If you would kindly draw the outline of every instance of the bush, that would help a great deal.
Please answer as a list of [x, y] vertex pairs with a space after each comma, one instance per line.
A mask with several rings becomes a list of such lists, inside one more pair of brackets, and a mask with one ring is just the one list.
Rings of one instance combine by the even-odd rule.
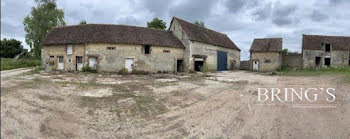
[[208, 64], [204, 64], [204, 65], [200, 67], [200, 71], [204, 73], [208, 72], [209, 71], [209, 67]]
[[43, 70], [42, 66], [36, 66], [36, 67], [32, 69], [32, 73], [38, 73], [42, 70]]
[[32, 67], [41, 66], [41, 60], [39, 59], [17, 59], [17, 60], [9, 58], [1, 58], [1, 70], [7, 70], [21, 68], [28, 67]]
[[128, 73], [128, 69], [124, 68], [122, 69], [118, 72], [118, 73], [122, 75], [127, 74]]
[[95, 73], [98, 71], [94, 69], [93, 69], [88, 66], [85, 66], [82, 68], [82, 72], [88, 72]]
[[150, 73], [149, 72], [140, 70], [134, 70], [133, 69], [132, 74], [142, 75], [146, 75]]

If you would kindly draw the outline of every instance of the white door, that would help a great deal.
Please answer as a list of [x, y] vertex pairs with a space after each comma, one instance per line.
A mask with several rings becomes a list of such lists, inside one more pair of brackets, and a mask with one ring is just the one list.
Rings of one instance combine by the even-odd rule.
[[97, 58], [95, 57], [89, 57], [89, 67], [93, 69], [97, 69]]
[[81, 71], [83, 66], [82, 57], [81, 56], [77, 56], [76, 59], [76, 66], [78, 71]]
[[258, 70], [259, 66], [259, 61], [255, 60], [257, 61], [253, 61], [253, 71], [258, 71], [259, 69]]
[[129, 71], [127, 72], [132, 72], [134, 68], [134, 59], [128, 58], [129, 59], [125, 59], [125, 68]]
[[58, 70], [64, 70], [64, 57], [62, 56], [58, 56]]

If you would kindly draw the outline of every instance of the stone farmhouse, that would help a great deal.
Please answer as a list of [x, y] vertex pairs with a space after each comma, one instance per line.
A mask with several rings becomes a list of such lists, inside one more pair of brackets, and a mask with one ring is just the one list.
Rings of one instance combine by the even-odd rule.
[[85, 65], [98, 71], [117, 72], [125, 68], [130, 72], [135, 71], [160, 72], [170, 72], [200, 70], [198, 69], [205, 64], [213, 70], [221, 70], [238, 69], [240, 61], [240, 49], [224, 34], [220, 33], [204, 28], [174, 17], [171, 22], [169, 30], [165, 31], [141, 27], [122, 25], [96, 24], [77, 25], [71, 26], [53, 28], [42, 42], [42, 62], [45, 69], [53, 69], [67, 71], [80, 71]]
[[265, 72], [266, 71], [274, 71], [280, 69], [282, 64], [282, 38], [257, 38], [259, 39], [254, 39], [250, 49], [250, 69], [253, 71]]
[[331, 36], [311, 35], [303, 35], [302, 48], [302, 59], [303, 67], [306, 68], [315, 68], [334, 67], [338, 67], [350, 65], [350, 37], [338, 36]]

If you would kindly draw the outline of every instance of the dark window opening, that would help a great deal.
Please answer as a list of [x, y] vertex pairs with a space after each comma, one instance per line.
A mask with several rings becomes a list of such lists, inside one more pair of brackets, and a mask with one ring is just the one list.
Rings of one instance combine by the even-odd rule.
[[107, 50], [116, 50], [116, 47], [107, 47]]
[[150, 54], [150, 45], [144, 45], [144, 54]]
[[316, 66], [317, 66], [321, 65], [320, 64], [321, 57], [316, 57], [316, 62], [315, 60]]
[[331, 50], [331, 45], [327, 43], [325, 45], [325, 50], [326, 52], [330, 52]]
[[54, 65], [54, 56], [50, 56], [49, 63], [51, 66]]
[[348, 64], [350, 67], [350, 50], [349, 53], [349, 57]]
[[325, 64], [326, 66], [330, 66], [331, 62], [331, 58], [325, 58]]
[[178, 72], [183, 71], [183, 60], [177, 60], [177, 70]]
[[58, 56], [58, 59], [59, 63], [63, 63], [63, 56]]
[[163, 50], [164, 53], [170, 53], [170, 50]]
[[265, 63], [271, 63], [271, 60], [265, 60]]

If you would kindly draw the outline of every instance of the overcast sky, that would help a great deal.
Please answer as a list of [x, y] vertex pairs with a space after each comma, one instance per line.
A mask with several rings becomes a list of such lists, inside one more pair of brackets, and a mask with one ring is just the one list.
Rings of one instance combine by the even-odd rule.
[[[65, 13], [65, 20], [68, 25], [78, 24], [83, 18], [89, 23], [124, 24], [142, 26], [146, 26], [146, 22], [156, 17], [165, 20], [168, 28], [172, 16], [176, 16], [191, 22], [198, 20], [202, 20], [208, 28], [227, 34], [234, 43], [242, 50], [241, 54], [241, 58], [246, 61], [249, 57], [249, 49], [254, 38], [279, 37], [283, 37], [283, 48], [287, 48], [293, 51], [301, 51], [301, 42], [302, 34], [341, 35], [350, 36], [350, 0], [168, 0], [70, 0], [57, 0], [58, 8], [63, 9]], [[1, 0], [1, 38], [14, 38], [22, 41], [24, 46], [28, 48], [24, 41], [25, 33], [23, 27], [23, 18], [30, 13], [31, 7], [35, 6], [34, 0]]]

